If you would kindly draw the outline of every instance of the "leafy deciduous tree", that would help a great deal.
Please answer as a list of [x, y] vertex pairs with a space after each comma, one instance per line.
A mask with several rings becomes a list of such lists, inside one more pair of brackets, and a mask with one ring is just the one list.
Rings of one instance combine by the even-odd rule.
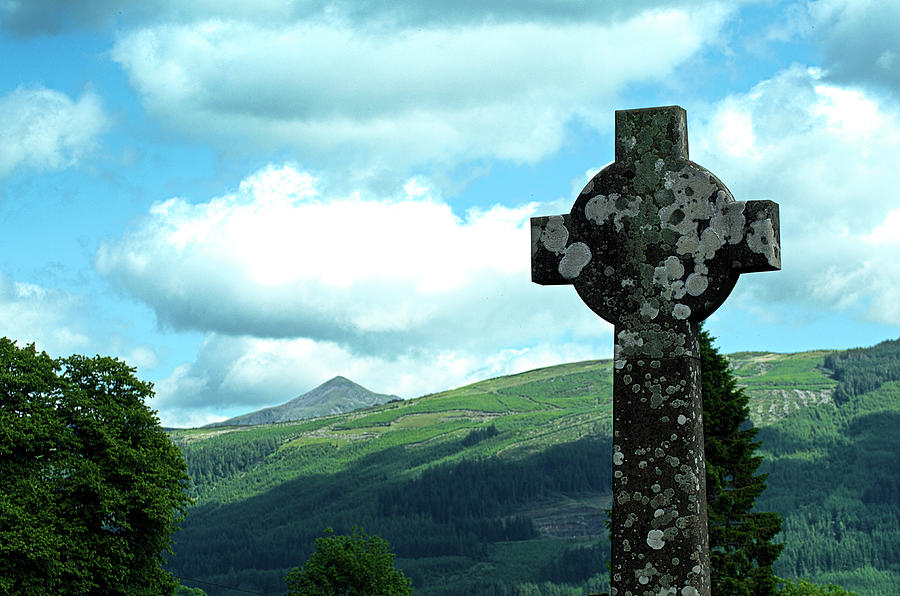
[[74, 356], [53, 360], [45, 353], [38, 353], [32, 345], [21, 349], [5, 337], [0, 341], [0, 556], [0, 594], [173, 594], [177, 582], [162, 569], [163, 552], [170, 552], [170, 538], [189, 500], [185, 492], [189, 482], [183, 458], [161, 428], [155, 414], [143, 402], [152, 395], [152, 385], [136, 379], [133, 368], [114, 358]]
[[305, 563], [289, 572], [285, 579], [290, 589], [289, 595], [318, 596], [406, 596], [412, 594], [411, 580], [394, 567], [393, 558], [388, 542], [376, 535], [368, 535], [355, 526], [350, 535], [333, 535], [333, 529], [326, 530], [326, 536], [315, 539], [316, 550]]
[[777, 580], [781, 585], [780, 596], [857, 596], [855, 592], [848, 591], [838, 586], [831, 584], [826, 586], [814, 584], [808, 580], [804, 579], [797, 580], [796, 583], [789, 580], [778, 578]]

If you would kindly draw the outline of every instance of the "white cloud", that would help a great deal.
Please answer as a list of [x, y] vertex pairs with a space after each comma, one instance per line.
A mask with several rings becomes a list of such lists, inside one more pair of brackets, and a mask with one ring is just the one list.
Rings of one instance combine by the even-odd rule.
[[125, 332], [128, 324], [97, 305], [103, 300], [94, 295], [73, 293], [32, 283], [14, 281], [0, 273], [0, 318], [3, 322], [3, 328], [0, 334], [14, 340], [21, 347], [34, 343], [37, 350], [46, 352], [52, 357], [66, 357], [73, 354], [82, 354], [89, 357], [98, 354], [119, 358], [130, 366], [135, 367], [140, 378], [159, 366], [160, 358], [155, 347], [147, 343], [137, 343]]
[[204, 412], [225, 417], [289, 400], [338, 373], [376, 390], [410, 397], [489, 377], [560, 362], [610, 356], [610, 328], [584, 307], [572, 288], [543, 288], [530, 283], [529, 219], [536, 205], [473, 210], [460, 218], [420, 179], [409, 182], [402, 197], [375, 198], [358, 195], [332, 198], [319, 196], [315, 179], [291, 166], [269, 166], [243, 180], [237, 191], [196, 205], [176, 198], [158, 204], [122, 238], [102, 245], [95, 260], [99, 271], [152, 307], [164, 326], [204, 331], [206, 338], [194, 362], [184, 364], [156, 385], [159, 397], [154, 404], [174, 426]]
[[782, 29], [773, 31], [773, 36], [786, 41], [789, 33], [811, 41], [819, 47], [823, 56], [822, 66], [829, 81], [844, 85], [864, 85], [874, 88], [886, 89], [897, 95], [900, 90], [900, 37], [896, 34], [897, 24], [900, 20], [900, 4], [894, 0], [815, 0], [791, 6], [785, 11], [788, 16], [789, 24]]
[[[827, 81], [822, 71], [794, 66], [759, 84], [746, 93], [731, 96], [720, 102], [707, 120], [691, 127], [692, 158], [719, 175], [739, 200], [772, 199], [780, 204], [784, 270], [751, 277], [740, 284], [736, 302], [744, 305], [790, 303], [810, 309], [857, 309], [866, 319], [900, 325], [900, 263], [897, 252], [897, 195], [891, 191], [900, 173], [900, 112], [891, 104], [857, 88], [837, 86]], [[740, 126], [728, 129], [727, 123], [740, 122]]]
[[0, 139], [0, 178], [7, 176], [15, 167], [28, 166], [40, 170], [52, 170], [64, 168], [76, 164], [86, 151], [92, 147], [98, 135], [106, 129], [108, 121], [97, 95], [87, 92], [74, 101], [61, 92], [41, 87], [28, 88], [19, 87], [0, 98], [0, 130], [4, 131]]
[[0, 319], [4, 322], [3, 335], [17, 341], [20, 348], [33, 342], [38, 350], [45, 351], [54, 357], [66, 356], [85, 349], [91, 344], [88, 332], [79, 321], [83, 306], [80, 298], [59, 290], [48, 289], [34, 284], [11, 281], [0, 273]]
[[318, 197], [314, 179], [291, 166], [270, 166], [248, 177], [236, 192], [197, 205], [175, 198], [154, 205], [140, 223], [120, 239], [102, 244], [95, 259], [98, 270], [152, 307], [162, 323], [173, 328], [266, 338], [306, 338], [337, 343], [358, 353], [395, 357], [418, 349], [475, 349], [530, 342], [547, 330], [572, 331], [593, 317], [584, 309], [567, 308], [575, 292], [551, 292], [530, 283], [529, 219], [536, 205], [471, 210], [462, 219], [420, 182], [406, 186], [411, 195], [383, 198], [364, 197], [358, 194], [334, 198]]
[[88, 0], [62, 3], [57, 0], [2, 0], [0, 4], [0, 28], [22, 35], [52, 34], [70, 30], [111, 27], [126, 28], [138, 25], [165, 23], [187, 23], [214, 18], [239, 20], [261, 24], [275, 25], [303, 20], [312, 20], [350, 24], [366, 28], [418, 27], [440, 25], [446, 26], [464, 24], [504, 21], [541, 20], [549, 22], [582, 22], [600, 17], [619, 21], [643, 10], [708, 5], [710, 0], [632, 0], [626, 3], [598, 2], [594, 0], [569, 0], [562, 2], [515, 0], [457, 0], [451, 8], [441, 3], [416, 0], [393, 0], [389, 2], [358, 0], [258, 0], [250, 4], [244, 0], [148, 0], [138, 3], [128, 0]]
[[609, 108], [620, 91], [631, 83], [659, 83], [714, 38], [733, 10], [724, 4], [706, 3], [696, 7], [647, 10], [616, 20], [603, 10], [582, 21], [514, 18], [501, 9], [498, 17], [451, 24], [432, 19], [420, 27], [406, 27], [393, 22], [375, 28], [340, 19], [311, 19], [270, 26], [235, 20], [214, 20], [154, 26], [127, 32], [118, 40], [111, 55], [122, 65], [149, 111], [183, 133], [226, 143], [230, 148], [287, 149], [311, 166], [397, 170], [437, 161], [445, 165], [468, 159], [491, 158], [533, 163], [558, 149], [566, 122], [575, 116], [607, 125]]

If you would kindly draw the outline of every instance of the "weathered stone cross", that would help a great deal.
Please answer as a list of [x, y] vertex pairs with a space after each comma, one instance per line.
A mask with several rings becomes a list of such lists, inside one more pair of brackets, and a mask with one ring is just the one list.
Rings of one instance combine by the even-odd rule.
[[612, 547], [611, 580], [613, 596], [710, 595], [702, 408], [697, 324], [722, 305], [741, 273], [780, 269], [779, 206], [771, 201], [736, 202], [724, 184], [708, 171], [688, 159], [686, 112], [678, 106], [615, 112], [615, 160], [587, 183], [568, 215], [532, 218], [532, 280], [542, 285], [571, 284], [592, 311], [615, 325]]

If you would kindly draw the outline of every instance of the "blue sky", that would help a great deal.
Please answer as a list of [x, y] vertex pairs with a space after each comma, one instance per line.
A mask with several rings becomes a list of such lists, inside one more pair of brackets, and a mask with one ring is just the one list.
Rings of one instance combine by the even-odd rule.
[[589, 177], [613, 159], [613, 110], [675, 104], [687, 109], [691, 158], [720, 176], [738, 200], [771, 199], [781, 204], [783, 271], [743, 276], [728, 301], [707, 323], [723, 352], [861, 347], [900, 336], [900, 48], [900, 4], [893, 0], [745, 1], [538, 1], [379, 2], [310, 0], [124, 1], [1, 0], [0, 10], [0, 333], [58, 356], [78, 353], [122, 357], [157, 388], [152, 404], [166, 426], [198, 425], [286, 401], [340, 373], [376, 391], [412, 397], [485, 378], [555, 363], [612, 356], [612, 329], [584, 306], [571, 288], [531, 285], [528, 218], [566, 212]]

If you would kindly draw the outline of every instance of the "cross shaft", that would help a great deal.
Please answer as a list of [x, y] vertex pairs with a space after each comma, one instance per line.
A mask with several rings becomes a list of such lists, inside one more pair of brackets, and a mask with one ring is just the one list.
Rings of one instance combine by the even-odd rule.
[[736, 202], [724, 183], [688, 158], [686, 112], [677, 106], [616, 112], [615, 160], [590, 180], [567, 215], [532, 218], [532, 280], [543, 285], [571, 284], [591, 310], [615, 325], [612, 551], [612, 591], [620, 596], [676, 594], [680, 596], [709, 595], [709, 550], [706, 519], [705, 466], [697, 325], [724, 302], [741, 273], [781, 269], [778, 205], [770, 201]]

